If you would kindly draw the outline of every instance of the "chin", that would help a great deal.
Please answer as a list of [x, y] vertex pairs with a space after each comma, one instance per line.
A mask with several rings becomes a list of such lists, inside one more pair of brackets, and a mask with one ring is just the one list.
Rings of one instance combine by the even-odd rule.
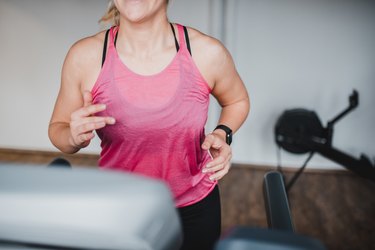
[[131, 22], [141, 22], [141, 21], [146, 19], [150, 16], [156, 15], [155, 14], [159, 11], [161, 11], [165, 4], [166, 7], [166, 3], [165, 0], [118, 0], [116, 1], [115, 1], [117, 9], [122, 13], [123, 18], [124, 18]]
[[136, 23], [141, 21], [145, 18], [144, 15], [130, 14], [132, 15], [126, 15], [125, 18], [126, 19], [131, 22], [135, 22]]

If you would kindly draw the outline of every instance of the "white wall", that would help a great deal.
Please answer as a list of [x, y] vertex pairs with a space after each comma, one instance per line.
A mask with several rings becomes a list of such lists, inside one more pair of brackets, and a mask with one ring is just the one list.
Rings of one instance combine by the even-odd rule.
[[[276, 160], [276, 148], [272, 131], [277, 118], [285, 109], [300, 107], [315, 110], [324, 124], [345, 108], [348, 104], [348, 97], [354, 88], [360, 92], [360, 104], [358, 108], [338, 123], [334, 132], [333, 145], [356, 156], [365, 153], [370, 157], [375, 157], [375, 111], [375, 69], [375, 1], [359, 0], [238, 0], [228, 1], [227, 46], [232, 52], [240, 73], [248, 87], [252, 102], [251, 116], [236, 137], [242, 140], [234, 145], [235, 156], [236, 161], [264, 164], [274, 164]], [[286, 153], [282, 153], [283, 165], [300, 166], [307, 155], [299, 157]], [[310, 165], [317, 167], [336, 167], [334, 163], [315, 155]]]
[[[222, 40], [232, 53], [239, 71], [249, 91], [252, 102], [251, 115], [240, 131], [235, 135], [233, 144], [234, 162], [272, 165], [276, 164], [276, 149], [273, 137], [273, 127], [278, 116], [286, 108], [302, 107], [316, 110], [324, 123], [347, 106], [347, 98], [354, 87], [360, 92], [360, 106], [335, 127], [334, 146], [358, 156], [362, 152], [375, 157], [374, 135], [375, 121], [375, 102], [372, 96], [375, 92], [375, 48], [375, 5], [373, 1], [357, 0], [229, 0], [171, 0], [169, 16], [171, 20], [195, 27]], [[0, 133], [0, 147], [31, 149], [55, 150], [48, 139], [47, 132], [48, 123], [59, 86], [61, 66], [68, 49], [78, 39], [97, 32], [102, 28], [96, 23], [108, 5], [106, 0], [31, 0], [0, 0], [0, 114], [1, 118]], [[283, 165], [299, 166], [305, 158], [283, 153]], [[217, 104], [214, 100], [210, 108], [209, 131], [215, 125], [218, 114]], [[315, 167], [337, 167], [332, 162], [315, 156], [311, 165]], [[83, 152], [99, 152], [99, 141]]]
[[56, 1], [40, 0], [0, 0], [0, 56], [0, 114], [1, 118], [0, 133], [0, 147], [32, 149], [55, 150], [49, 141], [47, 133], [49, 121], [60, 84], [60, 77], [61, 67], [66, 54], [71, 45], [80, 38], [96, 33], [100, 30], [98, 20], [107, 6], [106, 1], [100, 0], [81, 1], [73, 0]]

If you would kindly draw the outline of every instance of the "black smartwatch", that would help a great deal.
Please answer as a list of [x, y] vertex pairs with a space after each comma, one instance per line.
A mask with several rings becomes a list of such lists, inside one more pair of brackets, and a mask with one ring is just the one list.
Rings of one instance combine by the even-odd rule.
[[232, 131], [228, 126], [220, 124], [220, 125], [217, 126], [214, 130], [220, 129], [224, 131], [225, 131], [226, 135], [226, 142], [229, 146], [232, 142]]

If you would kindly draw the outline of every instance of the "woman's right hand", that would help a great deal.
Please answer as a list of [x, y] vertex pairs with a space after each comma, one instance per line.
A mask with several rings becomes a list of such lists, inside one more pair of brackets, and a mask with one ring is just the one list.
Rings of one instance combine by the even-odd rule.
[[76, 148], [82, 148], [87, 147], [94, 136], [93, 130], [100, 129], [107, 125], [111, 125], [115, 124], [115, 119], [112, 117], [108, 117], [94, 116], [94, 114], [106, 109], [106, 104], [92, 104], [92, 96], [90, 91], [84, 91], [83, 96], [84, 103], [83, 107], [75, 111], [71, 114], [70, 129], [70, 133], [71, 135], [69, 141], [72, 146]]

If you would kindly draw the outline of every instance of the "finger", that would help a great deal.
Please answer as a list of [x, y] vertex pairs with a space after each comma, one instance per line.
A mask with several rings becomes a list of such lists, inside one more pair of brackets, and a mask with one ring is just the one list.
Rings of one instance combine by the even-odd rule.
[[72, 123], [73, 130], [74, 130], [79, 134], [84, 133], [98, 129], [105, 127], [107, 125], [112, 125], [116, 122], [114, 118], [112, 117], [89, 117], [84, 119], [73, 122]]
[[106, 123], [103, 121], [99, 122], [91, 123], [93, 122], [83, 124], [77, 128], [77, 131], [79, 135], [81, 134], [85, 134], [90, 132], [91, 133], [95, 130], [100, 129], [106, 126]]
[[204, 169], [210, 169], [219, 165], [221, 165], [225, 163], [227, 158], [228, 157], [222, 156], [224, 155], [220, 155], [218, 156], [208, 163], [206, 165]]
[[78, 139], [78, 141], [77, 145], [79, 145], [79, 146], [88, 142], [92, 139], [93, 139], [95, 135], [93, 134], [95, 133], [89, 132], [91, 133], [80, 134], [77, 139]]
[[72, 113], [72, 117], [71, 118], [72, 120], [77, 119], [79, 119], [83, 117], [87, 117], [99, 112], [103, 111], [106, 109], [106, 105], [104, 104], [95, 104], [93, 105], [89, 105], [91, 106], [84, 107]]
[[92, 105], [92, 96], [91, 92], [87, 91], [84, 91], [83, 96], [84, 103], [84, 107], [86, 107]]
[[209, 135], [206, 135], [204, 142], [202, 144], [202, 149], [207, 150], [211, 148], [212, 147], [216, 148], [216, 149], [220, 148], [220, 144], [217, 143], [218, 140], [217, 137], [212, 134], [207, 134]]
[[208, 163], [205, 167], [208, 168], [210, 168], [223, 163], [230, 160], [232, 156], [232, 154], [231, 150], [229, 146], [225, 147], [222, 147], [220, 151], [214, 151], [210, 154], [213, 156], [213, 160]]
[[202, 144], [202, 149], [207, 150], [210, 148], [213, 143], [214, 139], [214, 136], [211, 134], [210, 134], [206, 135], [206, 136], [203, 143]]
[[92, 116], [85, 118], [81, 120], [81, 124], [90, 123], [95, 123], [104, 122], [106, 124], [111, 125], [115, 124], [116, 120], [112, 117], [107, 117], [95, 116]]
[[202, 170], [202, 173], [209, 173], [216, 172], [222, 169], [229, 163], [230, 163], [231, 159], [231, 155], [228, 155], [225, 159], [224, 161], [220, 161], [219, 163], [215, 162], [213, 163], [211, 162], [205, 166]]
[[211, 181], [215, 181], [219, 180], [225, 176], [229, 171], [230, 167], [230, 163], [227, 163], [223, 169], [219, 171], [216, 172], [209, 177], [209, 178]]
[[212, 167], [208, 168], [204, 168], [202, 169], [202, 173], [213, 173], [218, 171], [224, 168], [224, 167], [227, 162], [224, 162], [224, 163], [216, 165]]

